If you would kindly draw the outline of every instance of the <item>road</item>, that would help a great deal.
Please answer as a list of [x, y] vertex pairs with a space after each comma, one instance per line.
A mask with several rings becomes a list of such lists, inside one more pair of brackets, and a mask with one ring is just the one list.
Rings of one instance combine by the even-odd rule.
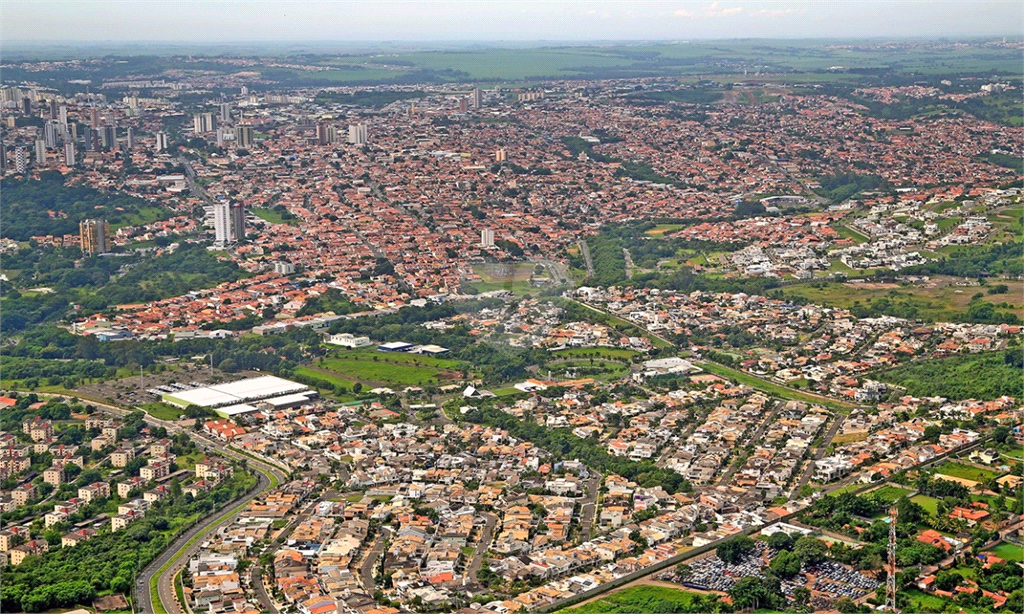
[[[758, 442], [768, 427], [774, 420], [784, 406], [781, 401], [775, 401], [773, 410], [759, 426], [746, 442]], [[737, 462], [731, 462], [729, 467], [716, 484], [727, 484], [729, 480], [735, 472], [739, 470], [740, 466]]]
[[589, 247], [585, 239], [579, 242], [580, 247], [584, 257], [587, 269], [588, 279], [594, 276], [595, 272], [592, 259], [590, 252]]
[[596, 502], [601, 484], [601, 476], [599, 473], [585, 483], [586, 493], [582, 503], [580, 516], [581, 520], [581, 537], [582, 541], [586, 541], [590, 539], [593, 531], [597, 513], [597, 506]]
[[634, 264], [630, 253], [627, 248], [622, 248], [624, 258], [625, 268], [625, 274], [627, 279], [632, 279], [634, 271]]
[[378, 559], [383, 553], [388, 543], [390, 536], [390, 527], [384, 526], [381, 533], [377, 538], [374, 543], [361, 562], [359, 572], [363, 587], [367, 594], [371, 595], [375, 592], [376, 586], [374, 578], [374, 568]]
[[822, 441], [805, 471], [795, 486], [793, 492], [797, 491], [805, 484], [809, 481], [813, 474], [815, 463], [814, 461], [821, 460], [839, 429], [845, 420], [846, 414], [836, 413], [833, 418], [833, 423], [823, 437]]
[[[271, 481], [262, 471], [256, 471], [257, 484], [242, 497], [231, 502], [180, 536], [142, 571], [138, 575], [133, 589], [134, 600], [140, 612], [156, 612], [150, 590], [151, 582], [161, 567], [169, 561], [175, 561], [157, 580], [158, 596], [165, 610], [171, 614], [182, 614], [177, 604], [172, 578], [204, 540], [198, 539], [186, 552], [178, 553], [191, 538], [214, 531], [220, 525], [233, 520], [238, 514], [232, 514], [222, 519], [220, 515], [224, 509], [237, 508], [241, 510], [243, 505], [269, 488]], [[157, 419], [147, 414], [145, 420], [147, 424], [164, 427], [170, 432], [183, 432], [190, 436], [200, 448], [228, 458], [243, 461], [250, 466], [259, 468], [274, 476], [279, 482], [286, 480], [286, 475], [280, 468], [235, 452], [222, 443], [209, 439], [194, 431], [182, 428], [173, 422]], [[41, 397], [77, 398], [106, 412], [122, 417], [132, 412], [127, 409], [78, 396], [70, 391], [62, 394], [36, 393]]]
[[498, 518], [494, 514], [486, 512], [481, 512], [485, 519], [485, 524], [482, 530], [479, 541], [477, 539], [476, 550], [474, 556], [466, 570], [466, 574], [471, 582], [477, 582], [477, 574], [482, 567], [483, 559], [490, 545], [493, 538], [494, 529], [497, 523]]
[[[301, 513], [292, 518], [279, 535], [280, 544], [276, 539], [265, 552], [271, 554], [275, 553], [288, 538], [297, 526], [306, 520], [316, 510], [317, 504], [337, 494], [329, 489], [316, 500], [308, 504]], [[274, 602], [266, 590], [263, 580], [262, 568], [257, 564], [252, 567], [250, 574], [250, 585], [253, 589], [260, 603], [261, 611], [273, 614], [277, 614], [278, 610]]]

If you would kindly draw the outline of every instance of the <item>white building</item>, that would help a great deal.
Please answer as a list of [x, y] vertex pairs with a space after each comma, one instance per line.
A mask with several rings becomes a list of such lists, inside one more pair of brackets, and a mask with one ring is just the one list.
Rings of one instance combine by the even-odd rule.
[[338, 333], [340, 334], [329, 335], [326, 341], [327, 343], [349, 348], [357, 348], [372, 345], [372, 341], [368, 337], [364, 336], [356, 337], [349, 333]]
[[494, 247], [494, 234], [493, 230], [488, 228], [481, 229], [481, 247], [485, 248], [489, 248]]

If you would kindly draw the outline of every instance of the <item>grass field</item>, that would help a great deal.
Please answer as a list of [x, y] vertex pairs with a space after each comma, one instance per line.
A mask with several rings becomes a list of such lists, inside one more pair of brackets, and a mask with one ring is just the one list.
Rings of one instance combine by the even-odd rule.
[[938, 499], [925, 495], [914, 495], [910, 500], [916, 503], [926, 510], [929, 514], [933, 515], [937, 514], [937, 509]]
[[868, 237], [846, 225], [841, 225], [836, 230], [839, 235], [845, 238], [851, 239], [854, 243], [859, 244], [868, 242]]
[[710, 373], [723, 377], [782, 398], [801, 401], [839, 409], [850, 409], [855, 406], [842, 401], [822, 398], [795, 390], [761, 379], [757, 377], [716, 363], [706, 362], [697, 362], [696, 364]]
[[573, 358], [588, 358], [592, 357], [616, 360], [630, 360], [639, 353], [635, 351], [621, 348], [595, 347], [591, 348], [573, 348], [550, 353], [553, 359]]
[[989, 550], [988, 551], [1007, 561], [1011, 561], [1020, 563], [1024, 561], [1024, 548], [1017, 545], [1005, 542], [1001, 542]]
[[910, 607], [907, 611], [916, 612], [930, 611], [937, 612], [941, 612], [944, 608], [950, 602], [943, 598], [915, 589], [901, 591], [910, 598]]
[[893, 502], [897, 500], [901, 497], [909, 494], [913, 491], [892, 485], [887, 485], [869, 493], [869, 494], [882, 499], [888, 502]]
[[838, 445], [856, 442], [866, 440], [869, 434], [866, 432], [854, 432], [856, 433], [841, 434], [837, 434], [833, 439], [831, 443], [834, 445]]
[[299, 366], [294, 369], [295, 374], [302, 375], [327, 381], [336, 386], [343, 386], [350, 389], [356, 381], [336, 374], [326, 373], [314, 370], [304, 366]]
[[382, 360], [377, 362], [359, 359], [330, 358], [323, 361], [318, 367], [325, 369], [342, 377], [387, 384], [413, 386], [424, 385], [443, 381], [436, 377], [445, 371], [427, 366], [419, 366], [408, 363], [386, 361]]
[[256, 216], [272, 224], [288, 224], [292, 222], [289, 220], [284, 220], [280, 212], [275, 210], [266, 208], [253, 207], [249, 210]]
[[151, 402], [138, 407], [155, 418], [170, 421], [175, 421], [183, 412], [183, 410], [163, 402]]
[[676, 231], [684, 227], [682, 224], [659, 224], [644, 233], [653, 237], [659, 237], [667, 233]]
[[937, 467], [936, 472], [941, 474], [948, 475], [978, 482], [1000, 475], [995, 472], [967, 465], [947, 461]]
[[562, 613], [598, 614], [631, 613], [643, 614], [648, 613], [660, 613], [668, 611], [680, 611], [674, 608], [666, 610], [666, 606], [687, 607], [692, 606], [699, 595], [689, 591], [661, 586], [646, 586], [642, 585], [630, 587], [577, 607], [561, 610]]
[[598, 360], [580, 359], [548, 365], [553, 374], [574, 379], [590, 377], [601, 380], [607, 380], [621, 378], [628, 370], [628, 366], [615, 362]]

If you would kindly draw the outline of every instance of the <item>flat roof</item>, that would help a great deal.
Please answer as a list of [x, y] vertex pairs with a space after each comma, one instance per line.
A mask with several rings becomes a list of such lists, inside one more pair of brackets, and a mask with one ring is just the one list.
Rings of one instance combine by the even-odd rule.
[[257, 407], [247, 404], [238, 404], [219, 408], [215, 411], [220, 415], [228, 417], [240, 414], [253, 412], [258, 410]]
[[203, 407], [215, 407], [245, 404], [247, 402], [300, 393], [309, 390], [308, 386], [273, 376], [260, 376], [227, 383], [171, 393], [162, 395], [165, 401], [183, 407], [193, 404]]

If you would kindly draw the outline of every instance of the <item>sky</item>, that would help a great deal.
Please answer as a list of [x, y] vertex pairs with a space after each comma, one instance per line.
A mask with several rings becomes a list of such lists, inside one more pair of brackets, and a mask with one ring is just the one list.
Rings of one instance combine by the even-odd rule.
[[0, 0], [0, 38], [9, 41], [84, 41], [237, 42], [266, 41], [497, 41], [691, 40], [733, 38], [827, 38], [1020, 36], [1024, 30], [1024, 2], [1013, 0], [728, 0], [717, 1], [647, 0]]

